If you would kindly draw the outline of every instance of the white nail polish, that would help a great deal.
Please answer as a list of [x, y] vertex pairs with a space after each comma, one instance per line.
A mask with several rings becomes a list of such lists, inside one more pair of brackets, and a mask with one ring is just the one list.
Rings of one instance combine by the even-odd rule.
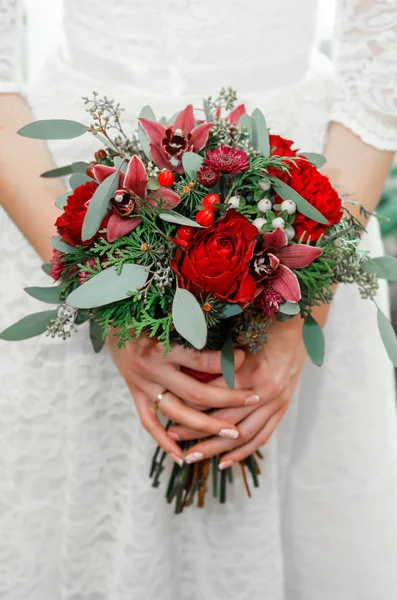
[[259, 404], [260, 398], [258, 395], [253, 395], [248, 398], [247, 398], [245, 402], [245, 406], [251, 406]]
[[223, 438], [230, 439], [236, 439], [239, 437], [239, 433], [237, 430], [233, 429], [222, 429], [219, 433], [218, 435]]
[[184, 463], [183, 459], [174, 454], [170, 454], [171, 458], [181, 467], [182, 467]]
[[185, 462], [189, 464], [191, 464], [199, 461], [203, 459], [204, 457], [204, 455], [200, 452], [194, 452], [190, 454], [188, 454], [185, 458]]
[[223, 470], [230, 467], [234, 464], [232, 460], [226, 460], [220, 463], [218, 468], [222, 471]]

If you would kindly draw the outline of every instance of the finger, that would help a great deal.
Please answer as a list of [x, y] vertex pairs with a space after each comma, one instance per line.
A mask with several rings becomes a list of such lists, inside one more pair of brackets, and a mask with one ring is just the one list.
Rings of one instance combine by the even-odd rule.
[[151, 401], [143, 392], [133, 385], [129, 384], [128, 386], [132, 395], [140, 417], [142, 424], [145, 429], [156, 441], [161, 448], [172, 457], [173, 460], [181, 466], [183, 462], [183, 454], [181, 449], [168, 435], [157, 418], [157, 416], [150, 410], [151, 406]]
[[169, 419], [189, 428], [203, 431], [205, 435], [214, 435], [229, 439], [238, 439], [239, 435], [238, 429], [228, 421], [217, 419], [203, 412], [198, 411], [187, 406], [178, 398], [168, 391], [162, 398], [159, 404], [159, 409], [163, 415]]
[[[167, 355], [165, 361], [175, 365], [187, 367], [201, 372], [213, 374], [221, 374], [222, 370], [221, 365], [221, 352], [217, 351], [199, 351], [192, 349], [186, 349], [179, 345], [175, 345]], [[235, 366], [236, 370], [240, 368], [244, 362], [246, 356], [244, 351], [240, 349], [236, 349], [234, 354], [235, 360]]]
[[273, 414], [261, 431], [248, 443], [242, 445], [230, 452], [222, 456], [218, 469], [222, 470], [229, 467], [233, 464], [246, 458], [258, 450], [262, 446], [267, 443], [271, 436], [274, 432], [281, 420], [287, 409], [287, 405], [283, 407]]
[[248, 443], [258, 434], [276, 411], [279, 405], [274, 404], [265, 406], [259, 408], [240, 423], [239, 428], [240, 437], [236, 440], [229, 440], [211, 439], [200, 442], [189, 448], [189, 453], [185, 458], [185, 462], [190, 463], [219, 454], [229, 451], [235, 448]]
[[[258, 408], [253, 406], [249, 407], [245, 407], [230, 409], [220, 409], [212, 411], [210, 415], [219, 419], [224, 419], [230, 423], [236, 425], [254, 411]], [[168, 435], [174, 436], [173, 439], [184, 441], [206, 437], [209, 435], [202, 431], [196, 430], [179, 425], [174, 425], [168, 431]]]
[[251, 389], [241, 390], [231, 390], [227, 388], [216, 387], [208, 383], [202, 383], [191, 377], [173, 368], [171, 369], [167, 367], [159, 369], [156, 378], [157, 383], [162, 385], [176, 396], [184, 400], [199, 406], [204, 406], [209, 408], [218, 407], [231, 407], [258, 404], [260, 399]]

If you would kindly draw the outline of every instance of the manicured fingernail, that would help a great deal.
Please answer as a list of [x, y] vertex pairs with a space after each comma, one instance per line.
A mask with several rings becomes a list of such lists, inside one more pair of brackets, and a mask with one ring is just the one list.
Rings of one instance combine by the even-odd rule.
[[231, 460], [225, 460], [219, 464], [219, 470], [223, 470], [232, 466], [235, 463]]
[[239, 437], [239, 433], [237, 430], [233, 429], [222, 429], [219, 433], [218, 435], [223, 438], [230, 439], [236, 439]]
[[185, 457], [185, 462], [189, 464], [197, 462], [203, 459], [204, 457], [204, 455], [202, 453], [198, 452], [193, 452]]
[[180, 441], [180, 438], [178, 434], [174, 432], [168, 432], [169, 437], [175, 441]]
[[253, 395], [249, 397], [248, 397], [245, 402], [245, 406], [251, 406], [259, 404], [260, 398], [258, 395]]
[[181, 467], [183, 466], [184, 462], [180, 457], [175, 454], [170, 454], [171, 458]]

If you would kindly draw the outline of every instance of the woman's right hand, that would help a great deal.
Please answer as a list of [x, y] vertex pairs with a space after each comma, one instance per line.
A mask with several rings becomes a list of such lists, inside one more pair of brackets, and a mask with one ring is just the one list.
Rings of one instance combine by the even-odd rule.
[[[116, 365], [124, 378], [136, 405], [143, 426], [153, 437], [163, 450], [170, 454], [173, 459], [180, 464], [183, 459], [182, 450], [174, 440], [170, 438], [152, 410], [153, 401], [161, 394], [162, 398], [159, 404], [159, 410], [165, 417], [183, 426], [205, 432], [209, 435], [218, 435], [223, 438], [237, 439], [239, 435], [237, 427], [226, 420], [216, 418], [203, 412], [209, 408], [251, 406], [260, 401], [252, 390], [232, 390], [201, 382], [180, 371], [179, 367], [186, 367], [218, 376], [221, 371], [220, 352], [189, 350], [177, 345], [163, 358], [163, 350], [154, 339], [144, 336], [137, 339], [133, 338], [125, 347], [118, 348], [118, 338], [109, 333], [106, 345]], [[238, 349], [235, 353], [236, 369], [240, 368], [245, 359], [245, 353]], [[188, 406], [186, 402], [196, 407]]]

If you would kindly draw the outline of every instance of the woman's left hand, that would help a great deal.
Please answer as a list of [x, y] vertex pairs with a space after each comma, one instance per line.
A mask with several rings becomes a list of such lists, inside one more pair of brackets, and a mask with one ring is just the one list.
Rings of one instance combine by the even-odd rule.
[[[252, 407], [224, 408], [211, 412], [212, 416], [224, 419], [238, 426], [239, 434], [238, 440], [226, 440], [219, 438], [208, 438], [206, 433], [179, 426], [170, 427], [168, 434], [175, 440], [186, 440], [207, 438], [190, 448], [184, 461], [191, 463], [223, 453], [220, 463], [220, 468], [226, 468], [250, 455], [266, 443], [278, 425], [287, 409], [296, 386], [307, 356], [302, 339], [302, 319], [298, 317], [285, 322], [276, 322], [275, 327], [270, 330], [268, 341], [260, 352], [248, 356], [240, 369], [236, 372], [235, 383], [236, 388], [252, 388], [261, 398], [259, 405]], [[213, 384], [226, 385], [222, 378], [213, 382]]]

